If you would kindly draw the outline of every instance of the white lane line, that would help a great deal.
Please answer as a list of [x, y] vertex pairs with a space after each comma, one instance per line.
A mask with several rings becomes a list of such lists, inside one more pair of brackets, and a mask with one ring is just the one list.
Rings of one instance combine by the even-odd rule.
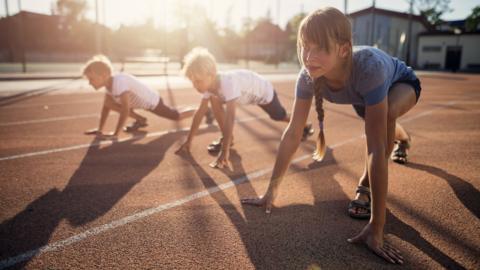
[[[20, 262], [25, 261], [37, 255], [56, 250], [83, 240], [89, 237], [97, 235], [109, 230], [122, 226], [135, 221], [164, 211], [176, 207], [180, 206], [194, 200], [199, 199], [240, 184], [247, 181], [251, 181], [257, 178], [259, 178], [269, 173], [274, 169], [270, 167], [250, 173], [242, 177], [236, 179], [187, 196], [178, 200], [163, 204], [156, 207], [150, 208], [103, 225], [92, 228], [71, 237], [55, 242], [51, 244], [45, 245], [40, 248], [28, 251], [24, 253], [1, 261], [0, 264], [0, 270], [14, 265]], [[331, 150], [354, 141], [364, 136], [365, 135], [361, 135], [330, 146]], [[291, 163], [297, 163], [311, 157], [311, 154], [299, 157]]]
[[[121, 139], [115, 142], [109, 141], [103, 141], [85, 144], [76, 145], [67, 147], [46, 150], [34, 152], [15, 155], [3, 157], [0, 158], [0, 161], [11, 160], [29, 157], [49, 154], [69, 151], [87, 148], [94, 146], [107, 145], [133, 140], [142, 139], [140, 138], [160, 136], [170, 133], [185, 131], [189, 131], [189, 128], [181, 128], [183, 129], [162, 131], [149, 133], [145, 135], [139, 135]], [[242, 122], [247, 122], [264, 118], [268, 118], [268, 115], [265, 115], [257, 117], [249, 117], [238, 120], [236, 120], [237, 123]], [[206, 128], [209, 126], [205, 124], [199, 127], [201, 128]]]
[[46, 105], [50, 106], [61, 105], [67, 105], [83, 103], [96, 103], [96, 102], [100, 103], [104, 102], [102, 98], [98, 98], [96, 99], [88, 99], [76, 101], [66, 102], [49, 103], [47, 102], [39, 104], [34, 104], [14, 105], [8, 105], [1, 107], [0, 106], [0, 110], [14, 109], [19, 108], [41, 107], [42, 107]]
[[98, 118], [99, 114], [98, 113], [96, 114], [87, 114], [72, 116], [57, 117], [41, 119], [12, 122], [0, 123], [0, 126], [11, 126], [16, 125], [31, 124], [42, 123], [58, 121], [68, 120], [86, 118], [90, 118], [94, 117]]
[[[127, 224], [135, 221], [164, 211], [187, 203], [194, 200], [205, 197], [240, 184], [247, 181], [251, 181], [255, 179], [263, 176], [269, 173], [273, 170], [273, 167], [258, 170], [236, 179], [207, 189], [190, 195], [180, 199], [151, 208], [142, 211], [111, 222], [100, 226], [94, 227], [71, 237], [41, 247], [37, 249], [31, 250], [19, 255], [0, 261], [0, 270], [14, 265], [20, 262], [28, 260], [33, 257], [47, 252], [56, 250], [70, 245], [83, 240], [89, 237], [95, 236], [104, 232]], [[450, 101], [443, 107], [439, 107], [410, 118], [405, 118], [402, 122], [408, 122], [430, 114], [435, 111], [436, 111], [453, 105], [460, 101]], [[366, 136], [362, 134], [330, 146], [331, 149], [334, 149], [362, 138]], [[292, 164], [300, 162], [306, 159], [311, 158], [310, 154], [296, 158], [292, 162]], [[252, 117], [251, 120], [257, 119], [256, 117]]]

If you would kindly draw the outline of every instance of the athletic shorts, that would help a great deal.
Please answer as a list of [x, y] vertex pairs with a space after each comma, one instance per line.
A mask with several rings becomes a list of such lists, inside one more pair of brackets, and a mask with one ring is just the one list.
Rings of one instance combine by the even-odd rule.
[[177, 120], [178, 119], [180, 115], [178, 111], [176, 109], [166, 105], [167, 104], [164, 104], [162, 99], [160, 98], [158, 103], [156, 107], [152, 110], [150, 110], [150, 111], [158, 116], [173, 120]]
[[[416, 103], [419, 100], [421, 92], [421, 84], [419, 80], [417, 79], [413, 80], [404, 80], [398, 81], [393, 84], [394, 85], [397, 83], [404, 83], [409, 85], [412, 86], [415, 92], [416, 98]], [[358, 105], [354, 104], [356, 105], [352, 105], [358, 116], [359, 116], [364, 119], [365, 117], [365, 106], [363, 105]]]
[[280, 121], [285, 119], [287, 115], [286, 111], [282, 105], [281, 105], [276, 92], [274, 89], [274, 96], [271, 102], [267, 104], [259, 104], [259, 105], [270, 117], [272, 119], [276, 121]]

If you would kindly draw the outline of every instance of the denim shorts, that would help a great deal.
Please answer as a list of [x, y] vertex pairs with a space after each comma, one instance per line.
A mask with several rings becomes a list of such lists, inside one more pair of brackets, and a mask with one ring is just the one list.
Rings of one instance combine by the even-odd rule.
[[[409, 85], [412, 86], [415, 92], [416, 98], [416, 103], [419, 100], [421, 92], [421, 84], [418, 78], [414, 80], [404, 80], [396, 81], [392, 86], [396, 84], [397, 83], [404, 83]], [[365, 106], [363, 105], [359, 105], [355, 104], [353, 105], [352, 105], [358, 116], [359, 116], [364, 119], [365, 117]]]

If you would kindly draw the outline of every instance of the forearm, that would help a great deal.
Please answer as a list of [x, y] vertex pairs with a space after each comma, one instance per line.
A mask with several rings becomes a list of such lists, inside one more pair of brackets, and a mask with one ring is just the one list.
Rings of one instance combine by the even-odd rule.
[[128, 108], [126, 109], [122, 109], [120, 112], [120, 113], [116, 129], [115, 130], [114, 135], [118, 135], [122, 129], [125, 124], [129, 114], [129, 110]]
[[110, 110], [108, 107], [104, 106], [103, 107], [101, 113], [98, 129], [101, 133], [102, 132], [105, 124], [106, 120], [108, 117]]
[[222, 134], [223, 138], [222, 148], [222, 152], [227, 153], [229, 152], [232, 139], [233, 135], [232, 137], [234, 122], [234, 115], [227, 115], [226, 119], [225, 117], [225, 122], [223, 126]]
[[190, 129], [190, 131], [187, 138], [187, 142], [191, 142], [197, 131], [203, 118], [203, 117], [206, 112], [201, 106], [194, 115]]
[[270, 183], [268, 188], [268, 192], [276, 193], [288, 168], [292, 158], [298, 147], [300, 143], [301, 137], [301, 133], [287, 128], [281, 139], [276, 161], [274, 167]]
[[225, 113], [222, 104], [218, 101], [216, 101], [212, 100], [211, 104], [213, 113], [216, 120], [223, 135], [224, 132], [225, 134], [225, 124], [224, 126], [225, 120]]
[[388, 169], [387, 158], [385, 158], [385, 153], [384, 149], [378, 149], [368, 154], [368, 171], [370, 179], [370, 187], [372, 195], [372, 211], [371, 222], [376, 226], [382, 227], [385, 223], [386, 217], [386, 200], [388, 189]]

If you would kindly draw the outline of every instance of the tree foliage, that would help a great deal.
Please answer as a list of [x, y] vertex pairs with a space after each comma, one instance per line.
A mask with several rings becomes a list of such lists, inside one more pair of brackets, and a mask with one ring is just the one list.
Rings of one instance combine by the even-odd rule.
[[454, 10], [450, 8], [450, 4], [451, 0], [415, 0], [415, 6], [419, 11], [421, 16], [425, 17], [429, 23], [433, 26], [435, 26], [442, 22], [441, 16], [446, 13], [452, 12], [450, 11]]
[[71, 22], [75, 22], [78, 21], [83, 20], [85, 14], [88, 8], [86, 0], [57, 0], [56, 5], [57, 11], [59, 15], [64, 16]]
[[472, 9], [472, 13], [466, 18], [466, 30], [469, 31], [476, 31], [480, 23], [480, 6], [477, 6]]

